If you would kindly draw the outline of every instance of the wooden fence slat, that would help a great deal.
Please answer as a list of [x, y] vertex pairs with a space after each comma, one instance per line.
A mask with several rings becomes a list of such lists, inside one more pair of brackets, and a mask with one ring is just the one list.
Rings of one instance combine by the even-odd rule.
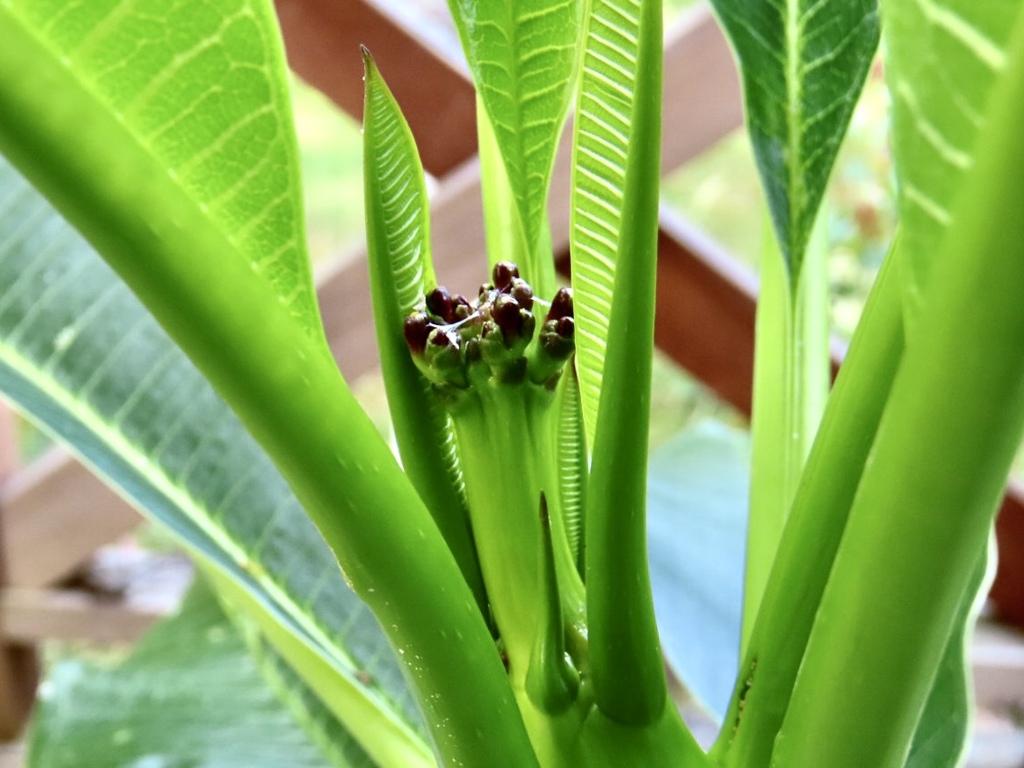
[[139, 639], [156, 620], [166, 615], [167, 611], [136, 605], [128, 602], [97, 598], [86, 593], [64, 590], [8, 588], [0, 592], [0, 609], [7, 618], [5, 629], [7, 638], [24, 643], [36, 643], [50, 639], [66, 641], [85, 641], [98, 644], [133, 642]]
[[70, 574], [99, 547], [117, 538], [138, 524], [140, 517], [128, 504], [64, 451], [56, 448], [12, 477], [0, 487], [0, 504], [7, 536], [8, 585], [22, 587], [42, 587]]
[[[11, 619], [0, 604], [0, 742], [8, 742], [18, 738], [30, 712], [39, 678], [39, 665], [36, 652], [32, 645], [9, 638], [7, 632]], [[18, 454], [13, 414], [4, 402], [0, 401], [0, 482], [18, 467]], [[0, 590], [8, 580], [7, 556], [10, 552], [6, 538], [5, 519], [0, 515]], [[3, 511], [3, 500], [0, 498], [0, 514]]]
[[284, 37], [290, 66], [300, 76], [357, 119], [361, 119], [363, 95], [361, 45], [367, 46], [399, 102], [417, 139], [425, 168], [435, 176], [445, 175], [476, 152], [475, 95], [466, 74], [369, 0], [275, 0]]

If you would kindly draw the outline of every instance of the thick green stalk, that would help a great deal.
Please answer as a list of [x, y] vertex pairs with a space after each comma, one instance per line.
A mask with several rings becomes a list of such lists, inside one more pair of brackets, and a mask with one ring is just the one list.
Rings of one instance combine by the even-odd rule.
[[[253, 267], [243, 259], [216, 257], [235, 251], [229, 236], [211, 224], [193, 200], [113, 114], [99, 110], [93, 93], [7, 9], [0, 5], [0, 100], [6, 109], [0, 127], [0, 148], [58, 207], [100, 251], [227, 400], [281, 470], [335, 552], [356, 592], [371, 606], [403, 660], [433, 730], [437, 749], [450, 761], [471, 764], [531, 765], [532, 752], [488, 631], [452, 557], [425, 507], [341, 379], [321, 334], [306, 335], [267, 281], [254, 279]], [[392, 518], [381, 524], [384, 510]], [[473, 686], [458, 684], [469, 677]]]
[[[583, 590], [559, 517], [558, 484], [554, 458], [554, 392], [525, 382], [502, 384], [489, 379], [484, 370], [452, 411], [462, 457], [475, 539], [496, 625], [499, 630], [511, 684], [542, 767], [576, 765], [577, 736], [593, 699], [574, 685], [566, 685], [556, 703], [545, 696], [575, 674], [564, 656], [552, 654], [556, 633], [560, 634], [575, 662], [585, 667], [585, 631], [583, 627]], [[554, 575], [545, 561], [549, 549]], [[549, 511], [549, 530], [543, 519]]]
[[764, 229], [765, 246], [761, 258], [761, 285], [757, 308], [752, 430], [753, 450], [741, 647], [746, 649], [798, 485], [827, 398], [829, 385], [827, 287], [823, 226], [817, 225], [806, 254], [801, 254], [802, 271], [795, 281], [775, 238], [771, 223], [766, 217]]
[[[464, 469], [476, 543], [494, 617], [503, 642], [514, 687], [519, 691], [523, 688], [533, 649], [548, 609], [542, 581], [542, 558], [545, 547], [541, 511], [541, 493], [545, 496], [553, 521], [561, 515], [557, 477], [554, 464], [553, 393], [527, 383], [505, 384], [479, 380], [452, 412]], [[552, 524], [553, 547], [568, 621], [578, 620], [582, 610], [582, 590], [561, 524]]]
[[621, 230], [601, 394], [587, 502], [586, 541], [587, 622], [590, 635], [593, 684], [598, 709], [613, 722], [637, 726], [654, 723], [664, 714], [667, 687], [653, 607], [646, 547], [646, 486], [647, 446], [653, 341], [660, 135], [661, 51], [662, 23], [660, 3], [647, 0], [641, 4], [640, 40], [636, 71], [637, 101], [633, 116], [624, 191], [624, 218]]
[[775, 737], [785, 715], [807, 641], [856, 490], [903, 351], [898, 248], [894, 247], [885, 263], [863, 313], [826, 409], [794, 502], [763, 597], [761, 609], [742, 658], [741, 670], [721, 735], [712, 752], [723, 765], [742, 767], [767, 765]]
[[920, 318], [922, 329], [905, 353], [825, 591], [790, 705], [773, 753], [772, 766], [796, 768], [809, 765], [901, 767], [968, 583], [986, 539], [1024, 423], [1024, 218], [1020, 214], [1021, 185], [1024, 178], [1024, 146], [1018, 136], [1024, 114], [1024, 23], [1017, 24], [1003, 78], [996, 88], [986, 124], [981, 133], [975, 165], [967, 178], [952, 224], [938, 254]]

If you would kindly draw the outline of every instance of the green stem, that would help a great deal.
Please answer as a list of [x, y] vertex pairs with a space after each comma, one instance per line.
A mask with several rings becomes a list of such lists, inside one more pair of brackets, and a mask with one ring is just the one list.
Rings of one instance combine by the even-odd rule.
[[918, 720], [957, 616], [964, 591], [982, 551], [1024, 423], [1024, 218], [1020, 214], [1024, 154], [1018, 131], [1024, 116], [1024, 23], [1016, 27], [1005, 73], [994, 93], [986, 125], [979, 138], [977, 155], [937, 258], [919, 321], [923, 330], [907, 348], [854, 503], [773, 755], [772, 765], [782, 768], [812, 765], [902, 767]]
[[828, 287], [825, 269], [824, 216], [820, 216], [806, 254], [801, 256], [802, 271], [795, 281], [778, 246], [770, 220], [766, 214], [763, 228], [765, 243], [761, 264], [761, 285], [757, 308], [752, 430], [753, 452], [744, 594], [741, 652], [746, 650], [790, 510], [828, 396], [829, 376], [827, 299]]
[[890, 252], [867, 303], [828, 403], [789, 516], [764, 594], [761, 609], [742, 658], [741, 671], [725, 721], [725, 726], [712, 752], [722, 764], [746, 768], [767, 765], [774, 740], [785, 714], [807, 641], [856, 490], [903, 351], [898, 247]]

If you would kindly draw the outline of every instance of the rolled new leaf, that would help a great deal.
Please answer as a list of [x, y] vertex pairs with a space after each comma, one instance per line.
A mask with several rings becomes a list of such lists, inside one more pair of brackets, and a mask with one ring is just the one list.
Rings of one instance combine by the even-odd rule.
[[[595, 701], [601, 712], [614, 722], [641, 727], [661, 718], [668, 695], [654, 615], [646, 552], [646, 466], [653, 337], [658, 215], [662, 26], [661, 3], [649, 0], [640, 3], [597, 0], [589, 17], [577, 122], [575, 155], [582, 168], [574, 178], [575, 228], [600, 228], [596, 242], [609, 241], [616, 266], [608, 306], [607, 344], [604, 356], [586, 516], [586, 558], [587, 614]], [[600, 264], [605, 252], [589, 252], [577, 242], [573, 264]], [[605, 134], [621, 136], [626, 142], [612, 150], [600, 141]], [[576, 297], [576, 307], [592, 309], [593, 290]], [[595, 176], [602, 166], [620, 171], [607, 178]], [[580, 356], [584, 374], [589, 370]]]
[[431, 386], [417, 368], [407, 346], [407, 317], [418, 307], [426, 290], [436, 285], [430, 249], [428, 201], [421, 162], [409, 126], [368, 51], [364, 47], [365, 83], [364, 127], [364, 176], [368, 261], [377, 342], [392, 423], [405, 470], [432, 515], [476, 597], [482, 615], [487, 616], [487, 600], [472, 535], [454, 435], [449, 418], [432, 393]]

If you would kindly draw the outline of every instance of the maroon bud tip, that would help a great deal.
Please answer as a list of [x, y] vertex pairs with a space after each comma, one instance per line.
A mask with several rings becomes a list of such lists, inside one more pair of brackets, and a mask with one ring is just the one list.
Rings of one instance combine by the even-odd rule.
[[519, 270], [515, 263], [507, 261], [502, 261], [495, 264], [493, 268], [492, 275], [494, 285], [499, 291], [506, 292], [511, 287], [513, 278], [519, 278]]
[[573, 317], [563, 317], [558, 319], [556, 327], [556, 331], [559, 336], [565, 339], [571, 339], [574, 335], [575, 325]]
[[455, 346], [457, 343], [448, 332], [446, 329], [434, 327], [431, 331], [428, 338], [428, 343], [434, 346], [441, 347]]
[[511, 286], [511, 296], [517, 300], [524, 309], [531, 310], [533, 305], [533, 292], [531, 286], [524, 281], [518, 278], [513, 278]]
[[429, 311], [434, 315], [440, 318], [447, 323], [453, 322], [452, 316], [453, 312], [452, 299], [447, 289], [443, 286], [438, 286], [426, 296], [426, 304]]
[[573, 298], [571, 288], [563, 287], [556, 294], [552, 301], [550, 309], [547, 315], [547, 319], [552, 319], [556, 320], [567, 317], [573, 317]]
[[503, 294], [496, 299], [491, 309], [491, 315], [507, 339], [512, 339], [518, 337], [521, 323], [519, 302], [511, 296]]
[[464, 295], [458, 294], [452, 300], [452, 312], [453, 318], [452, 322], [456, 322], [464, 320], [471, 316], [473, 309], [468, 299]]
[[403, 331], [407, 344], [411, 351], [417, 354], [422, 354], [425, 348], [430, 331], [430, 322], [426, 314], [418, 312], [406, 318], [403, 325]]

